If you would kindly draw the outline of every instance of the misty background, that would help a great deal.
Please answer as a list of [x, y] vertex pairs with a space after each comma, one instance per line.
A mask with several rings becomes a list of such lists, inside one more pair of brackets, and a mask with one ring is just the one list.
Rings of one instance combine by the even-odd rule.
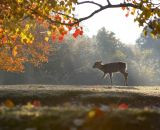
[[[0, 84], [50, 84], [83, 85], [99, 85], [101, 84], [106, 85], [110, 85], [110, 80], [108, 75], [106, 79], [102, 79], [103, 73], [97, 69], [92, 68], [93, 64], [97, 61], [102, 61], [104, 64], [107, 63], [119, 61], [126, 62], [128, 70], [128, 85], [160, 85], [160, 40], [153, 39], [149, 36], [145, 37], [142, 34], [135, 45], [127, 45], [123, 43], [117, 38], [113, 32], [109, 32], [104, 27], [99, 30], [97, 34], [91, 38], [87, 36], [81, 36], [76, 39], [69, 35], [65, 39], [62, 43], [53, 43], [52, 49], [52, 53], [49, 58], [49, 62], [42, 65], [38, 68], [26, 63], [26, 69], [24, 73], [15, 73], [3, 71], [0, 71]], [[113, 73], [113, 85], [124, 85], [124, 80], [123, 75], [119, 73]], [[49, 41], [52, 42], [52, 40]]]

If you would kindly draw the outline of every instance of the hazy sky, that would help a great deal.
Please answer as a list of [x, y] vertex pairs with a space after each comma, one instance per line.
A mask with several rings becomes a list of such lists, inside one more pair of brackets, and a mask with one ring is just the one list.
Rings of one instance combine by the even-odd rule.
[[[133, 16], [125, 17], [126, 12], [120, 9], [107, 9], [97, 14], [91, 18], [81, 23], [84, 25], [84, 32], [90, 36], [91, 36], [97, 33], [97, 32], [100, 28], [104, 27], [109, 31], [113, 31], [119, 39], [123, 42], [127, 44], [135, 44], [136, 39], [138, 38], [140, 34], [142, 29], [139, 28], [137, 23], [134, 22], [134, 20]], [[79, 5], [76, 9], [78, 16], [78, 17], [82, 17], [86, 16], [95, 9], [97, 8], [97, 6], [89, 4], [82, 4], [84, 5]], [[106, 3], [106, 0], [93, 0], [96, 2], [102, 3]], [[80, 0], [83, 1], [85, 0]]]

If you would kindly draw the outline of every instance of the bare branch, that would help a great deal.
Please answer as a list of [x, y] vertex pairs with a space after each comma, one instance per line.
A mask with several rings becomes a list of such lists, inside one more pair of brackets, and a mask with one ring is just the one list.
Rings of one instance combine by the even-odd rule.
[[78, 5], [83, 4], [93, 4], [99, 6], [100, 8], [103, 7], [101, 4], [91, 1], [82, 1], [84, 2], [79, 2], [77, 3]]
[[110, 0], [107, 0], [108, 5], [111, 5]]
[[112, 5], [108, 5], [101, 7], [101, 8], [96, 10], [89, 15], [85, 17], [79, 19], [78, 21], [80, 22], [90, 18], [91, 17], [100, 12], [106, 9], [110, 8], [114, 8], [127, 7], [132, 7], [140, 9], [140, 7], [131, 3], [124, 3], [120, 4]]

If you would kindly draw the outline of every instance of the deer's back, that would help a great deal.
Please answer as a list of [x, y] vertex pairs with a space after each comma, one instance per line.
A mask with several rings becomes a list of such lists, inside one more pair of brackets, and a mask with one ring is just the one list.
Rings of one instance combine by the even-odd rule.
[[126, 69], [126, 63], [122, 62], [113, 62], [115, 63], [110, 63], [103, 65], [103, 68], [104, 72], [109, 73], [110, 72], [114, 72], [125, 71]]

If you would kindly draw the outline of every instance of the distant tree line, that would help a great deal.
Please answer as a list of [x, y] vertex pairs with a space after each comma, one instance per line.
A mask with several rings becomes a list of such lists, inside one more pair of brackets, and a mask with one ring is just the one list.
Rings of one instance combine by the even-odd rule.
[[[106, 84], [107, 86], [110, 82], [108, 75], [105, 80], [102, 78], [103, 73], [97, 70], [92, 68], [94, 62], [99, 61], [106, 63], [118, 61], [122, 61], [127, 63], [128, 67], [129, 78], [128, 85], [159, 85], [160, 83], [160, 50], [160, 40], [154, 41], [150, 36], [146, 37], [142, 35], [137, 41], [137, 45], [127, 45], [123, 44], [120, 40], [116, 38], [115, 34], [106, 30], [105, 28], [101, 28], [96, 35], [91, 38], [86, 36], [82, 36], [75, 40], [72, 36], [68, 35], [64, 41], [60, 43], [53, 43], [52, 51], [53, 51], [49, 58], [49, 62], [45, 64], [38, 68], [34, 67], [29, 64], [25, 64], [27, 70], [23, 73], [15, 73], [0, 71], [0, 84], [58, 84], [89, 85]], [[113, 83], [116, 85], [123, 85], [123, 76], [117, 73], [113, 75]]]

